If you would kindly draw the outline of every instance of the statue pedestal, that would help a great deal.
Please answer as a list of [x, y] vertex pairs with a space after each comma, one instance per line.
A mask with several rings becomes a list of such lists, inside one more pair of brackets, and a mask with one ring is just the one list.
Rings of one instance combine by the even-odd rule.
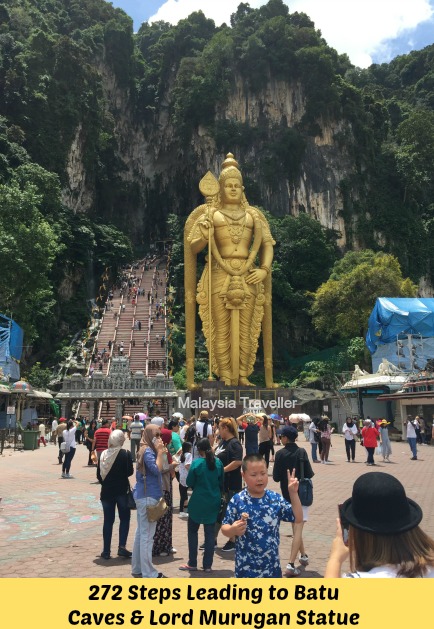
[[219, 381], [204, 381], [198, 388], [190, 392], [190, 409], [195, 415], [201, 410], [208, 410], [210, 415], [231, 416], [237, 417], [245, 413], [262, 411], [269, 415], [275, 413], [285, 417], [293, 413], [302, 412], [301, 408], [294, 396], [292, 389], [285, 388], [269, 389], [257, 386], [251, 387], [228, 386]]

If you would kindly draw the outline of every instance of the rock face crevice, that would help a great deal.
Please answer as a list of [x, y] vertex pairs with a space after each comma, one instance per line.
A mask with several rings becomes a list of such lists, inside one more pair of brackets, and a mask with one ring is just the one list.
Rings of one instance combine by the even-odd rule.
[[[119, 86], [115, 75], [102, 58], [97, 65], [104, 101], [105, 114], [110, 117], [116, 142], [117, 178], [126, 191], [122, 203], [115, 202], [113, 207], [99, 207], [98, 214], [123, 226], [136, 243], [146, 240], [145, 231], [153, 238], [163, 235], [165, 217], [169, 212], [185, 215], [202, 200], [196, 185], [207, 169], [218, 174], [225, 152], [233, 151], [240, 162], [246, 181], [246, 191], [250, 202], [261, 205], [276, 215], [307, 213], [326, 227], [340, 232], [339, 245], [344, 248], [347, 243], [347, 228], [343, 216], [344, 203], [340, 183], [351, 174], [354, 164], [340, 137], [352, 138], [351, 125], [344, 121], [317, 120], [317, 136], [300, 131], [306, 108], [306, 100], [301, 82], [288, 83], [271, 77], [261, 91], [253, 93], [240, 76], [235, 77], [225, 102], [216, 104], [214, 125], [234, 125], [245, 133], [252, 132], [252, 139], [238, 144], [240, 138], [228, 136], [223, 143], [216, 140], [215, 127], [202, 125], [193, 130], [188, 143], [181, 142], [172, 113], [174, 82], [169, 82], [167, 90], [151, 119], [132, 105], [129, 90]], [[79, 125], [69, 151], [66, 170], [68, 183], [63, 191], [63, 202], [76, 212], [93, 212], [98, 200], [98, 186], [85, 167], [86, 140], [82, 125]], [[304, 150], [295, 176], [273, 153], [273, 141], [287, 129], [295, 130], [303, 138]], [[137, 191], [132, 201], [131, 186]], [[264, 163], [270, 172], [265, 176]]]
[[90, 183], [87, 170], [85, 166], [84, 159], [85, 136], [84, 136], [82, 124], [80, 123], [76, 130], [75, 136], [71, 144], [66, 165], [66, 172], [67, 184], [62, 190], [62, 203], [71, 208], [75, 213], [80, 212], [89, 212], [95, 201], [95, 191], [94, 186]]

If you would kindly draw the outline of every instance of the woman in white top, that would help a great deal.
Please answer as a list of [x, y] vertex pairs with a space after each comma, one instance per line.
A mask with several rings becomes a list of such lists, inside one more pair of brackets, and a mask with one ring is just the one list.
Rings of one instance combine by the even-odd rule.
[[[419, 526], [423, 516], [420, 506], [406, 496], [404, 487], [394, 476], [380, 472], [372, 472], [361, 475], [354, 483], [352, 497], [345, 501], [340, 508], [336, 537], [333, 542], [330, 556], [325, 573], [325, 578], [336, 578], [341, 576], [342, 563], [349, 557], [351, 572], [342, 576], [352, 578], [421, 578], [434, 578], [434, 540], [427, 536]], [[348, 539], [348, 547], [344, 542], [344, 537]]]
[[342, 429], [345, 439], [345, 445], [346, 451], [347, 461], [350, 462], [350, 460], [355, 461], [355, 447], [356, 443], [355, 438], [358, 433], [357, 427], [355, 423], [351, 417], [347, 417]]
[[192, 444], [187, 441], [182, 444], [182, 453], [180, 457], [179, 474], [179, 485], [180, 501], [179, 518], [183, 518], [188, 519], [188, 513], [184, 509], [186, 508], [188, 500], [188, 487], [186, 481], [187, 477], [192, 461], [192, 453], [191, 455]]
[[67, 428], [63, 432], [63, 438], [65, 445], [65, 455], [62, 467], [62, 478], [66, 478], [68, 479], [73, 478], [70, 474], [71, 463], [76, 451], [76, 442], [75, 440], [76, 426], [72, 420], [68, 420], [67, 424]]

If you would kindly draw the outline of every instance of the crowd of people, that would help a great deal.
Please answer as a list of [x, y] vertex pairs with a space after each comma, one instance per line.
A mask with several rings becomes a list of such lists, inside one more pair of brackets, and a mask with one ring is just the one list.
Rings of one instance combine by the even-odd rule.
[[[358, 420], [352, 417], [347, 417], [341, 431], [344, 437], [345, 451], [347, 462], [356, 462], [356, 446], [358, 442], [366, 456], [366, 463], [369, 467], [375, 465], [374, 455], [381, 456], [383, 462], [391, 463], [392, 448], [389, 432], [390, 422], [383, 418], [375, 420], [369, 417]], [[312, 419], [306, 431], [306, 438], [311, 444], [311, 455], [313, 463], [330, 463], [329, 458], [331, 442], [331, 435], [334, 431], [327, 416]], [[417, 445], [428, 445], [431, 441], [431, 430], [428, 430], [423, 417], [408, 415], [404, 424], [406, 431], [406, 438], [412, 454], [411, 460], [417, 460]]]
[[[187, 520], [188, 562], [179, 566], [179, 570], [193, 572], [198, 570], [199, 551], [203, 551], [201, 569], [211, 574], [215, 549], [219, 547], [221, 534], [225, 540], [220, 552], [235, 554], [235, 577], [298, 577], [310, 560], [302, 537], [312, 500], [300, 485], [311, 484], [314, 473], [307, 451], [296, 443], [302, 433], [289, 422], [272, 429], [273, 420], [265, 414], [210, 418], [206, 410], [197, 417], [185, 419], [176, 412], [168, 422], [160, 415], [142, 422], [138, 415], [122, 429], [104, 419], [99, 427], [94, 420], [83, 427], [80, 422], [61, 418], [54, 430], [59, 446], [59, 462], [62, 466], [62, 479], [72, 478], [70, 471], [78, 441], [77, 433], [89, 452], [89, 465], [96, 466], [97, 479], [101, 485], [100, 498], [104, 515], [102, 560], [111, 559], [111, 543], [116, 511], [119, 519], [118, 556], [131, 560], [131, 574], [138, 578], [163, 578], [164, 574], [153, 565], [154, 556], [169, 557], [177, 552], [172, 543], [174, 498], [174, 483], [179, 487], [179, 518]], [[348, 576], [353, 577], [434, 577], [434, 542], [419, 528], [423, 513], [418, 505], [406, 497], [404, 487], [391, 475], [379, 471], [361, 475], [354, 485], [352, 496], [341, 507], [337, 531], [325, 573], [326, 577]], [[357, 422], [348, 417], [342, 429], [347, 461], [355, 461], [355, 439], [363, 440], [369, 466], [375, 449], [380, 447], [386, 462], [391, 452], [387, 420], [364, 420], [361, 431]], [[309, 425], [309, 437], [313, 462], [328, 462], [332, 429], [328, 417], [315, 418]], [[287, 565], [282, 575], [279, 551], [279, 529], [281, 520], [292, 524], [292, 542]], [[275, 450], [272, 478], [279, 485], [280, 493], [268, 489], [270, 455], [278, 439], [282, 447]], [[127, 548], [131, 517], [131, 503], [135, 501], [137, 524], [132, 551]], [[255, 435], [243, 449], [239, 430]], [[348, 558], [351, 572], [342, 575], [342, 564]], [[416, 431], [416, 420], [409, 416], [406, 423], [412, 427]], [[199, 532], [202, 524], [204, 541], [200, 545]], [[391, 542], [390, 535], [400, 543]]]

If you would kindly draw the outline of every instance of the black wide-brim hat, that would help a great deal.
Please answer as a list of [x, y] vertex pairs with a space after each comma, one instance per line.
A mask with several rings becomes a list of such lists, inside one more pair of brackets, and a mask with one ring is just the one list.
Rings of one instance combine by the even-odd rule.
[[353, 487], [352, 497], [343, 503], [341, 511], [341, 518], [356, 528], [365, 531], [377, 534], [401, 534], [414, 528], [421, 522], [423, 515], [422, 510], [418, 504], [406, 496], [404, 487], [396, 478], [386, 473], [373, 472], [364, 474], [357, 479]]

